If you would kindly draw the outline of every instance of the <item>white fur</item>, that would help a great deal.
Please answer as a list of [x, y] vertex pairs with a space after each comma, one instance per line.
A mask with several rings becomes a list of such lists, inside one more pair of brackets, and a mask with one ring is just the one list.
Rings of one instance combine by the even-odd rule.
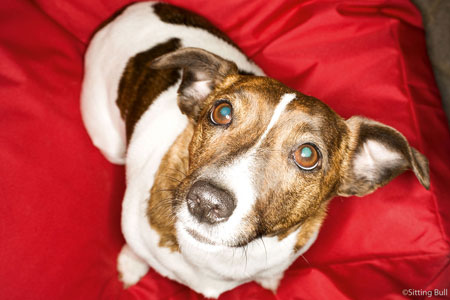
[[196, 99], [201, 99], [206, 98], [211, 91], [210, 82], [212, 81], [208, 80], [205, 80], [201, 81], [197, 81], [192, 84], [189, 88], [184, 89], [183, 93], [185, 94], [185, 97], [190, 97]]
[[378, 170], [384, 165], [388, 165], [397, 164], [403, 160], [401, 154], [391, 150], [387, 148], [382, 144], [375, 140], [368, 140], [363, 144], [362, 148], [355, 156], [353, 165], [354, 171], [357, 176], [366, 178], [369, 180], [375, 180], [378, 175], [379, 171]]
[[[126, 160], [127, 183], [122, 212], [122, 230], [128, 246], [133, 250], [128, 252], [126, 245], [119, 257], [119, 268], [126, 283], [134, 283], [146, 270], [140, 263], [141, 259], [161, 274], [186, 285], [208, 297], [217, 297], [225, 291], [250, 280], [256, 280], [265, 286], [275, 290], [285, 269], [315, 241], [316, 235], [312, 237], [306, 246], [295, 254], [293, 250], [300, 228], [281, 241], [276, 237], [266, 237], [249, 243], [245, 249], [225, 246], [223, 242], [230, 240], [239, 228], [239, 224], [247, 214], [255, 200], [255, 193], [251, 183], [251, 173], [252, 153], [234, 162], [232, 166], [223, 169], [220, 173], [240, 199], [249, 199], [248, 203], [241, 200], [234, 214], [227, 222], [229, 226], [224, 232], [224, 238], [215, 241], [214, 245], [199, 242], [188, 233], [183, 223], [176, 222], [177, 237], [182, 252], [172, 252], [167, 248], [159, 246], [160, 235], [150, 227], [146, 213], [149, 193], [161, 160], [177, 137], [187, 125], [187, 119], [180, 111], [177, 105], [176, 91], [179, 84], [173, 86], [161, 94], [136, 124], [125, 158], [125, 127], [116, 104], [118, 83], [128, 59], [138, 53], [175, 37], [180, 39], [183, 47], [199, 47], [235, 62], [242, 69], [263, 76], [262, 71], [235, 48], [204, 30], [161, 22], [154, 13], [149, 3], [144, 2], [132, 5], [111, 23], [98, 32], [90, 44], [86, 57], [81, 106], [84, 122], [93, 142], [111, 162], [122, 163]], [[264, 139], [292, 97], [285, 94], [261, 140]], [[212, 236], [205, 228], [205, 235]], [[178, 216], [188, 220], [189, 216]]]
[[122, 280], [126, 286], [130, 286], [137, 283], [141, 277], [145, 275], [149, 269], [149, 265], [143, 260], [135, 254], [131, 248], [126, 244], [122, 248], [120, 253], [118, 257], [117, 267]]
[[262, 134], [255, 147], [256, 148], [258, 148], [276, 123], [279, 120], [280, 116], [290, 102], [296, 98], [296, 94], [285, 94], [281, 97], [280, 101], [276, 107], [269, 123], [263, 134]]

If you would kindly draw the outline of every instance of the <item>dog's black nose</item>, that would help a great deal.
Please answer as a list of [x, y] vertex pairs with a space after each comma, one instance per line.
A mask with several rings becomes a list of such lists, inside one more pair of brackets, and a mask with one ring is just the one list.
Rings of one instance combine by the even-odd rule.
[[206, 181], [197, 181], [192, 186], [187, 196], [187, 204], [190, 212], [199, 222], [213, 224], [221, 222], [226, 220], [230, 217], [236, 207], [234, 199], [230, 193]]

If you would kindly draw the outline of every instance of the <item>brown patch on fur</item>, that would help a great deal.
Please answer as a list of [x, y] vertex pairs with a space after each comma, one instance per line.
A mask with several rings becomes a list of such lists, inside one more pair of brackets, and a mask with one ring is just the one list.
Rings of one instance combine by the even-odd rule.
[[172, 251], [179, 251], [175, 228], [175, 213], [174, 208], [177, 204], [177, 196], [175, 192], [176, 189], [188, 174], [188, 145], [191, 139], [193, 132], [193, 126], [190, 124], [177, 139], [163, 158], [156, 174], [154, 182], [151, 191], [151, 196], [148, 205], [147, 214], [149, 222], [152, 228], [158, 232], [160, 236], [159, 246], [168, 248]]
[[[301, 224], [301, 230], [298, 234], [296, 243], [294, 247], [294, 252], [298, 251], [303, 247], [304, 247], [309, 240], [320, 228], [326, 216], [327, 209], [329, 201], [324, 201], [314, 215], [311, 216], [307, 219]], [[280, 239], [285, 238], [279, 236]]]
[[179, 39], [173, 38], [164, 43], [159, 44], [143, 52], [139, 53], [130, 59], [127, 64], [119, 83], [118, 96], [116, 103], [120, 110], [122, 118], [125, 120], [126, 128], [127, 142], [130, 139], [136, 123], [148, 108], [159, 95], [177, 82], [180, 77], [177, 69], [156, 70], [149, 67], [150, 63], [156, 58], [167, 53], [174, 51], [181, 47]]
[[239, 47], [225, 34], [217, 28], [210, 22], [206, 19], [196, 14], [182, 8], [163, 3], [156, 3], [153, 7], [155, 14], [159, 17], [161, 21], [172, 24], [185, 25], [190, 27], [199, 28], [205, 30], [215, 36], [223, 40], [239, 50]]

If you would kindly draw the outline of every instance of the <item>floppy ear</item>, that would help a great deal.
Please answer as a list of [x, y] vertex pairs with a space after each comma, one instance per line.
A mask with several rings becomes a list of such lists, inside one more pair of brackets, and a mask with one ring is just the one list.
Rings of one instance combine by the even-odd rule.
[[342, 196], [348, 196], [352, 195], [363, 196], [386, 184], [399, 174], [408, 168], [412, 170], [422, 185], [428, 189], [430, 184], [429, 177], [428, 161], [425, 156], [409, 145], [405, 137], [395, 129], [380, 123], [361, 117], [353, 117], [346, 121], [350, 130], [351, 140], [350, 148], [351, 154], [345, 165], [343, 177], [341, 184], [338, 190], [338, 194]]
[[154, 69], [164, 69], [181, 68], [183, 71], [182, 81], [178, 91], [178, 104], [182, 112], [196, 120], [203, 101], [218, 84], [223, 81], [226, 76], [238, 73], [238, 68], [234, 63], [202, 49], [196, 48], [183, 48], [161, 56], [152, 61], [150, 67]]

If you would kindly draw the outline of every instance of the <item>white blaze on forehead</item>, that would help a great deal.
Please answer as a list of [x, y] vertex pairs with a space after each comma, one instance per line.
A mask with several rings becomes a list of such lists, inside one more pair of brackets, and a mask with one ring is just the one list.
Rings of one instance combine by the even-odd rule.
[[284, 94], [281, 98], [280, 102], [279, 103], [276, 107], [273, 114], [271, 119], [266, 129], [262, 135], [253, 149], [257, 149], [261, 144], [275, 124], [279, 119], [282, 113], [290, 102], [296, 98], [296, 96], [293, 92], [289, 94]]

